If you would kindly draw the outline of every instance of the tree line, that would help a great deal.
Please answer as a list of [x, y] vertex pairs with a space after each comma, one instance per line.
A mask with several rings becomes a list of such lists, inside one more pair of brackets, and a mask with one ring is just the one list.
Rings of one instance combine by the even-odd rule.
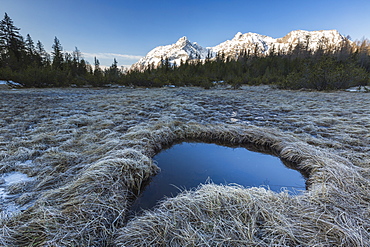
[[370, 77], [370, 42], [366, 39], [353, 45], [348, 41], [342, 43], [340, 47], [330, 47], [329, 44], [325, 44], [314, 51], [309, 50], [307, 43], [299, 43], [287, 52], [282, 53], [273, 49], [267, 54], [258, 54], [257, 50], [253, 53], [243, 50], [229, 57], [222, 53], [213, 58], [184, 61], [177, 65], [170, 63], [168, 58], [163, 58], [159, 66], [152, 65], [141, 71], [137, 70], [125, 71], [119, 68], [115, 59], [109, 68], [102, 70], [98, 59], [94, 58], [94, 64], [90, 65], [82, 56], [80, 50], [76, 47], [74, 51], [70, 53], [64, 51], [59, 39], [55, 36], [51, 54], [47, 53], [41, 41], [34, 42], [28, 33], [25, 39], [19, 32], [20, 28], [16, 27], [10, 17], [5, 13], [4, 18], [0, 23], [0, 80], [11, 80], [19, 83], [26, 87], [57, 87], [80, 86], [104, 86], [108, 84], [114, 84], [138, 87], [160, 87], [168, 85], [181, 86], [198, 86], [209, 88], [219, 84], [227, 84], [236, 89], [245, 84], [250, 85], [266, 84], [285, 89], [298, 89], [305, 88], [319, 90], [330, 90], [347, 88], [353, 86], [360, 86], [369, 85]]
[[160, 86], [164, 84], [180, 86], [185, 85], [209, 88], [221, 83], [231, 85], [236, 89], [243, 85], [256, 85], [263, 84], [274, 85], [283, 89], [300, 89], [331, 90], [348, 88], [354, 86], [362, 86], [369, 85], [370, 79], [370, 42], [366, 39], [353, 45], [350, 41], [343, 42], [340, 47], [330, 48], [328, 44], [324, 44], [315, 51], [308, 50], [309, 45], [300, 43], [286, 52], [280, 53], [272, 49], [268, 55], [255, 52], [251, 53], [244, 50], [233, 56], [226, 56], [222, 53], [217, 55], [215, 59], [210, 59], [182, 62], [178, 65], [171, 65], [167, 59], [163, 59], [161, 64], [157, 69], [150, 65], [145, 71], [131, 71], [125, 75], [126, 82], [147, 87]]
[[28, 33], [25, 39], [19, 32], [20, 28], [16, 27], [12, 19], [5, 13], [3, 20], [0, 23], [0, 80], [14, 81], [21, 84], [26, 87], [59, 87], [91, 85], [94, 86], [101, 86], [109, 82], [117, 80], [121, 76], [122, 72], [117, 65], [117, 61], [114, 59], [112, 66], [104, 70], [100, 68], [99, 60], [95, 58], [93, 67], [83, 58], [80, 50], [76, 46], [74, 51], [69, 53], [64, 51], [60, 41], [56, 36], [54, 39], [51, 55], [46, 51], [41, 41], [34, 42]]

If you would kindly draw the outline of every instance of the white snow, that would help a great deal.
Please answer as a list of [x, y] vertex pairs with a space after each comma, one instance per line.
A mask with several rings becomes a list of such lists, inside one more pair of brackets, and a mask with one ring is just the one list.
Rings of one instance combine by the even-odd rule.
[[357, 87], [353, 87], [346, 89], [346, 91], [351, 92], [370, 92], [370, 88], [365, 86], [355, 86]]
[[16, 183], [25, 182], [34, 180], [34, 178], [29, 177], [25, 174], [18, 172], [10, 172], [12, 173], [7, 173], [3, 174], [0, 178], [0, 198], [4, 199], [3, 200], [7, 198], [8, 194], [6, 191], [6, 188]]
[[13, 86], [20, 87], [24, 86], [23, 85], [19, 83], [12, 81], [8, 81], [9, 84]]
[[9, 186], [10, 185], [20, 182], [29, 181], [33, 179], [29, 177], [25, 174], [18, 172], [12, 172], [14, 173], [9, 173], [4, 176], [3, 178], [5, 182], [5, 185]]
[[9, 80], [11, 81], [0, 80], [0, 85], [6, 85], [18, 87], [22, 87], [23, 86], [22, 84]]
[[195, 42], [191, 43], [186, 36], [182, 37], [175, 43], [171, 45], [161, 46], [157, 47], [150, 51], [147, 55], [131, 66], [130, 70], [143, 70], [151, 66], [158, 67], [163, 59], [168, 58], [170, 65], [178, 65], [183, 62], [190, 60], [198, 59], [205, 60], [209, 54], [211, 58], [215, 58], [218, 53], [223, 53], [227, 56], [235, 57], [242, 51], [248, 51], [251, 55], [256, 52], [260, 55], [268, 55], [272, 47], [276, 52], [285, 53], [290, 49], [300, 43], [312, 51], [316, 51], [320, 46], [324, 49], [330, 46], [338, 46], [347, 39], [336, 30], [308, 31], [300, 30], [289, 32], [286, 36], [277, 39], [267, 36], [249, 32], [244, 34], [238, 32], [233, 38], [213, 47], [204, 48]]
[[[12, 185], [18, 183], [22, 183], [32, 181], [35, 179], [31, 177], [29, 177], [25, 174], [20, 172], [11, 172], [0, 175], [0, 180], [0, 220], [6, 218], [11, 217], [18, 212], [25, 209], [28, 206], [21, 207], [17, 205], [16, 204], [12, 198], [14, 199], [14, 195], [9, 195], [8, 191], [7, 193], [7, 188]], [[24, 162], [27, 163], [28, 161]]]
[[132, 65], [130, 69], [136, 69], [141, 70], [149, 67], [150, 66], [158, 67], [161, 63], [162, 59], [168, 58], [171, 65], [180, 65], [181, 61], [185, 62], [185, 61], [199, 58], [201, 59], [205, 59], [208, 53], [208, 49], [202, 47], [196, 43], [192, 43], [184, 36], [178, 40], [175, 44], [157, 47], [150, 51], [146, 56], [142, 58], [136, 63]]

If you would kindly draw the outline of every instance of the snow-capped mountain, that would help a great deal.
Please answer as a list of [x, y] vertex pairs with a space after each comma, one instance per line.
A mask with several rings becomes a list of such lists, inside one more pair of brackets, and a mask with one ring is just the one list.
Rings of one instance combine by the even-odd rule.
[[156, 47], [136, 63], [131, 66], [130, 70], [143, 70], [151, 66], [155, 68], [160, 65], [163, 59], [167, 59], [172, 64], [179, 64], [188, 60], [198, 59], [213, 58], [222, 53], [226, 56], [235, 57], [242, 52], [246, 51], [250, 54], [265, 55], [269, 54], [273, 50], [275, 52], [286, 53], [292, 50], [299, 43], [304, 47], [314, 52], [320, 47], [324, 49], [333, 48], [341, 46], [343, 42], [348, 41], [348, 39], [335, 30], [310, 31], [298, 30], [289, 33], [284, 37], [275, 39], [271, 37], [254, 33], [247, 33], [243, 34], [239, 32], [235, 35], [233, 39], [223, 42], [217, 46], [204, 48], [196, 43], [192, 43], [185, 37], [180, 38], [175, 44]]
[[274, 38], [254, 33], [247, 33], [243, 34], [240, 32], [238, 32], [233, 39], [224, 42], [214, 47], [209, 48], [216, 53], [222, 53], [226, 56], [234, 56], [245, 50], [250, 52], [251, 54], [258, 53], [263, 53], [267, 52], [276, 41]]
[[205, 59], [208, 53], [209, 49], [204, 48], [196, 43], [197, 42], [192, 43], [184, 36], [178, 40], [175, 44], [157, 47], [150, 51], [146, 56], [142, 58], [136, 63], [132, 65], [130, 69], [142, 70], [147, 68], [150, 66], [157, 67], [161, 64], [162, 60], [168, 58], [170, 63], [179, 65], [182, 61], [184, 62], [188, 60], [199, 59]]
[[282, 38], [277, 39], [277, 41], [283, 49], [287, 50], [291, 44], [294, 48], [299, 42], [304, 46], [308, 45], [308, 49], [312, 51], [316, 51], [320, 47], [325, 50], [325, 49], [339, 47], [345, 42], [348, 41], [352, 43], [351, 41], [342, 35], [336, 30], [332, 30], [310, 31], [298, 30], [296, 31], [292, 31]]

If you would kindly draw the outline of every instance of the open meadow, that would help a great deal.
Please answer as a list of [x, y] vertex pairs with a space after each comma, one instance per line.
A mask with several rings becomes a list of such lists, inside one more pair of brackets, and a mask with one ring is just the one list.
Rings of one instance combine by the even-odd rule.
[[[279, 90], [266, 86], [246, 86], [239, 90], [221, 88], [207, 90], [193, 87], [146, 89], [115, 88], [105, 89], [81, 88], [0, 90], [0, 184], [3, 188], [0, 195], [0, 246], [7, 246], [258, 246], [370, 246], [370, 93], [341, 91], [329, 92]], [[183, 141], [194, 141], [216, 143], [232, 146], [251, 144], [262, 150], [268, 150], [283, 159], [294, 163], [297, 169], [307, 175], [307, 192], [293, 196], [284, 191], [277, 193], [261, 188], [245, 188], [235, 185], [230, 186], [206, 184], [163, 201], [154, 209], [134, 217], [129, 212], [134, 199], [144, 188], [145, 182], [160, 170], [151, 158], [162, 149]], [[25, 179], [10, 183], [5, 178], [26, 173]]]

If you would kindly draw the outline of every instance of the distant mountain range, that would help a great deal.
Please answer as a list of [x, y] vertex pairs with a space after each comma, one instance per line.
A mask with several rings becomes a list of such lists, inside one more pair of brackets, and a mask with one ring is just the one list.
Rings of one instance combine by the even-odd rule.
[[289, 52], [299, 43], [304, 47], [314, 52], [320, 47], [325, 50], [326, 49], [340, 47], [345, 42], [350, 41], [336, 30], [307, 31], [301, 30], [289, 32], [286, 36], [277, 39], [267, 36], [254, 33], [247, 33], [243, 34], [239, 32], [235, 35], [233, 39], [225, 41], [213, 47], [203, 47], [196, 43], [191, 42], [185, 37], [180, 38], [177, 42], [171, 45], [161, 46], [157, 47], [150, 51], [147, 55], [131, 66], [130, 70], [137, 70], [141, 71], [147, 69], [150, 65], [154, 68], [158, 67], [161, 63], [162, 59], [167, 59], [172, 65], [191, 60], [198, 59], [215, 58], [217, 54], [223, 54], [227, 57], [235, 58], [242, 52], [246, 52], [252, 55], [256, 54], [260, 56], [269, 54], [273, 51], [282, 54]]

